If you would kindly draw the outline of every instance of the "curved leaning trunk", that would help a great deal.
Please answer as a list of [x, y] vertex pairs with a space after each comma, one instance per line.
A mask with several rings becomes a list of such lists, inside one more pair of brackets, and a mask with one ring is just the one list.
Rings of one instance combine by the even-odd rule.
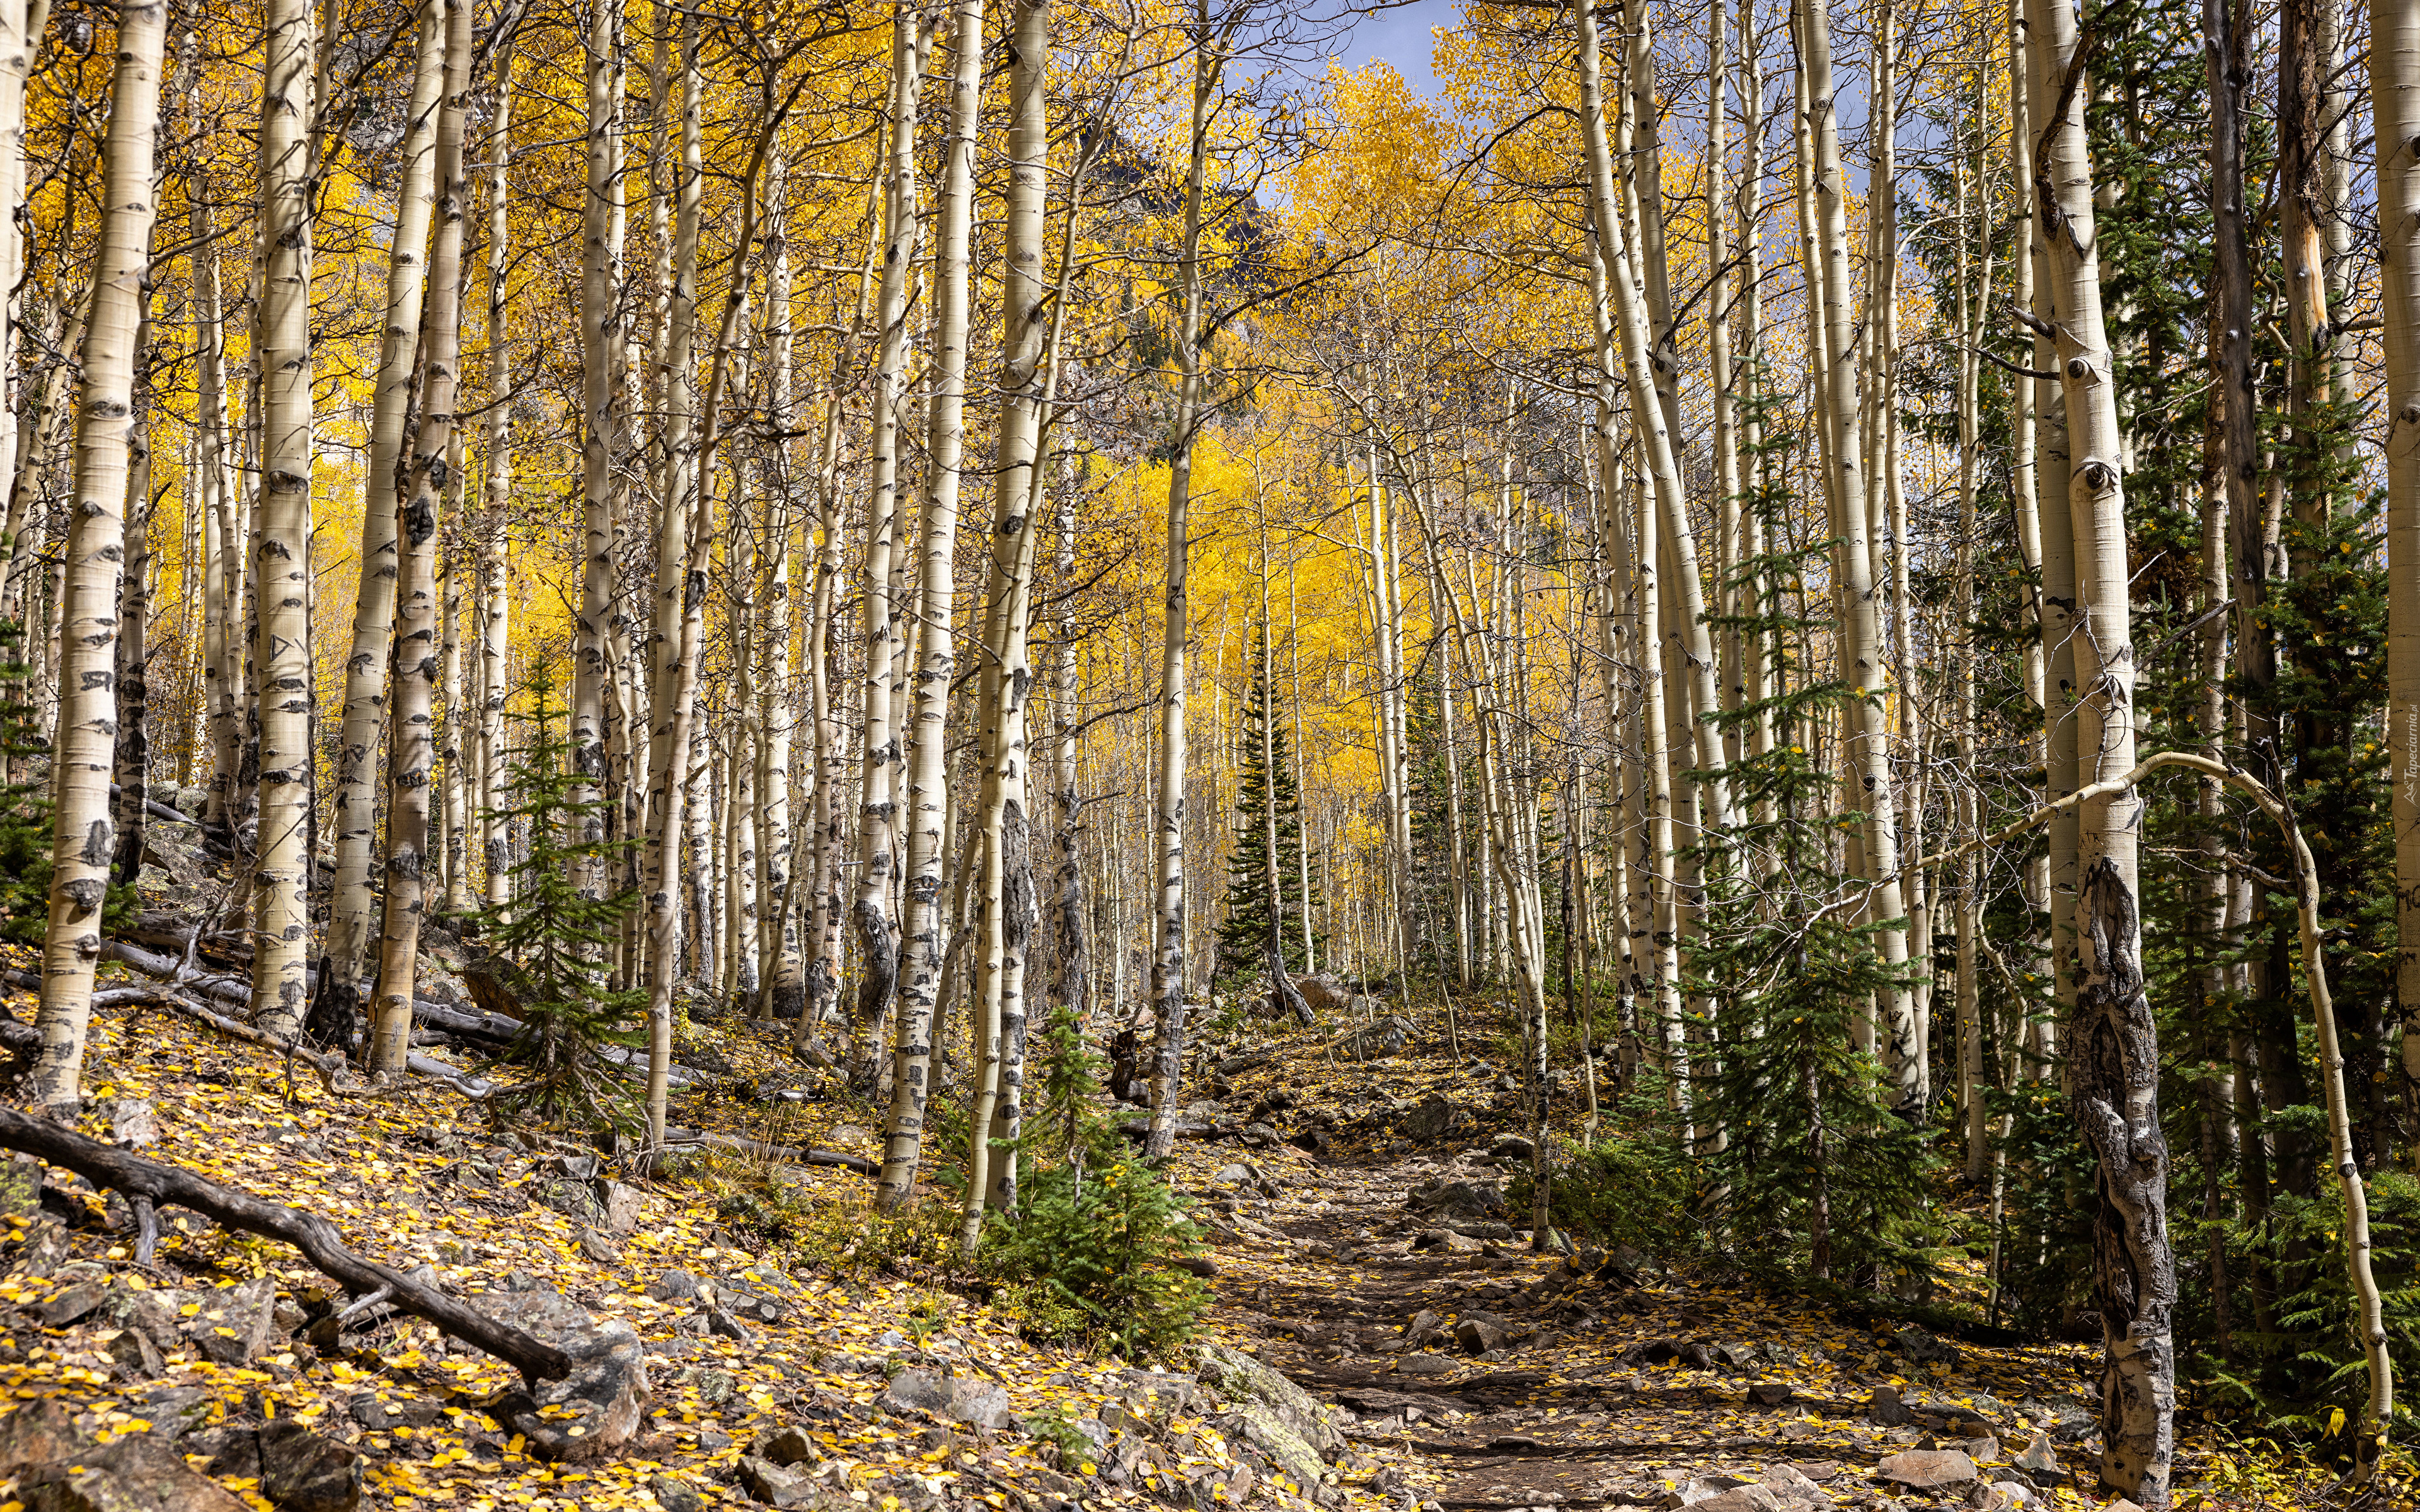
[[446, 0], [421, 0], [417, 23], [417, 56], [400, 154], [403, 164], [390, 258], [363, 499], [363, 523], [350, 650], [345, 669], [342, 717], [332, 819], [335, 865], [319, 990], [329, 998], [330, 1022], [349, 1031], [357, 1019], [356, 1004], [376, 903], [372, 883], [380, 741], [386, 733], [389, 659], [401, 567], [396, 509], [405, 487], [403, 449], [408, 416], [415, 401], [414, 374], [430, 272], [427, 260], [437, 168], [435, 154], [445, 52]]
[[81, 1073], [101, 919], [114, 857], [110, 783], [116, 748], [117, 706], [114, 683], [130, 453], [136, 424], [133, 390], [154, 219], [154, 153], [166, 20], [163, 3], [121, 8], [105, 164], [105, 207], [93, 306], [79, 392], [73, 507], [66, 543], [59, 656], [59, 710], [54, 750], [54, 868], [37, 1026], [41, 1038], [28, 1089], [32, 1103], [55, 1112], [70, 1112], [81, 1104]]
[[2072, 10], [2055, 0], [2029, 0], [2029, 99], [2036, 103], [2032, 164], [2040, 241], [2046, 250], [2056, 322], [2050, 328], [2065, 401], [2071, 468], [2044, 483], [2065, 482], [2076, 552], [2075, 711], [2080, 792], [2105, 784], [2078, 808], [2075, 1005], [2069, 1056], [2069, 1097], [2077, 1123], [2098, 1157], [2093, 1268], [2106, 1346], [2102, 1379], [2102, 1480], [2154, 1511], [2166, 1505], [2173, 1446], [2175, 1273], [2165, 1217], [2166, 1150], [2160, 1125], [2158, 1043], [2143, 974], [2137, 874], [2139, 793], [2105, 785], [2134, 767], [2133, 665], [2120, 429], [2112, 361], [2102, 311], [2091, 166], [2086, 142], [2078, 28]]
[[388, 732], [390, 781], [382, 931], [367, 1062], [373, 1072], [400, 1072], [408, 1057], [421, 924], [426, 907], [431, 790], [436, 753], [434, 698], [439, 669], [440, 615], [436, 578], [441, 508], [452, 481], [460, 317], [459, 292], [467, 189], [463, 175], [463, 138], [472, 48], [471, 0], [445, 0], [444, 87], [436, 145], [437, 211], [429, 276], [435, 293], [427, 302], [420, 344], [424, 359], [419, 416], [409, 470], [410, 499], [398, 516], [396, 542], [399, 592], [392, 654], [394, 685]]

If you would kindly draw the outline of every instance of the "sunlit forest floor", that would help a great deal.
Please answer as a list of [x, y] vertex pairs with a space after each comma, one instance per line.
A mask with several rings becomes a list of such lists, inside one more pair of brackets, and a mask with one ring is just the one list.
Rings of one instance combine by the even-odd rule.
[[[1204, 1057], [1174, 1173], [1210, 1241], [1216, 1299], [1203, 1337], [1277, 1368], [1317, 1400], [1328, 1444], [1309, 1461], [1252, 1439], [1251, 1403], [1195, 1356], [1130, 1364], [1032, 1342], [1027, 1320], [952, 1261], [954, 1207], [941, 1191], [903, 1217], [874, 1218], [861, 1173], [793, 1162], [801, 1149], [876, 1154], [871, 1112], [786, 1054], [783, 1029], [738, 1023], [686, 1028], [679, 1057], [711, 1077], [676, 1106], [676, 1121], [757, 1147], [708, 1148], [644, 1183], [608, 1176], [591, 1144], [487, 1127], [473, 1105], [437, 1081], [339, 1097], [262, 1051], [166, 1012], [97, 1014], [86, 1082], [96, 1133], [118, 1099], [147, 1100], [161, 1130], [151, 1155], [332, 1218], [361, 1251], [401, 1269], [426, 1264], [457, 1295], [537, 1279], [644, 1339], [653, 1394], [637, 1438], [590, 1463], [543, 1462], [489, 1410], [515, 1381], [509, 1367], [405, 1317], [330, 1325], [330, 1283], [284, 1246], [166, 1211], [156, 1264], [135, 1265], [124, 1205], [54, 1169], [39, 1201], [13, 1186], [0, 1252], [0, 1381], [18, 1406], [55, 1400], [88, 1443], [160, 1433], [251, 1505], [273, 1504], [212, 1457], [225, 1433], [286, 1418], [362, 1455], [362, 1504], [383, 1507], [797, 1506], [985, 1504], [1009, 1512], [1154, 1504], [1497, 1509], [1557, 1506], [2102, 1506], [2090, 1483], [2090, 1349], [2067, 1343], [1989, 1348], [1871, 1313], [1863, 1318], [1627, 1248], [1532, 1255], [1519, 1201], [1496, 1209], [1522, 1161], [1498, 1065], [1452, 1057], [1421, 1021], [1405, 1054], [1363, 1064], [1334, 1053], [1337, 1026], [1277, 1041], [1232, 1022]], [[275, 1286], [274, 1316], [256, 1350], [213, 1348], [205, 1334], [151, 1360], [90, 1296], [171, 1288], [199, 1316], [263, 1275]], [[2313, 1505], [2332, 1476], [2186, 1423], [2180, 1506]], [[996, 1388], [988, 1405], [919, 1408], [901, 1383], [928, 1378]]]

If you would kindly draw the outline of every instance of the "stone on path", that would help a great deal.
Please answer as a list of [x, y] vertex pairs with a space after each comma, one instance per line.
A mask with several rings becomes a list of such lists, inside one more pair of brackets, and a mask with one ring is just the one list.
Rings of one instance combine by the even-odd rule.
[[1971, 1482], [1977, 1478], [1977, 1469], [1972, 1458], [1962, 1450], [1909, 1450], [1882, 1459], [1876, 1473], [1879, 1477], [1916, 1489], [1931, 1489]]

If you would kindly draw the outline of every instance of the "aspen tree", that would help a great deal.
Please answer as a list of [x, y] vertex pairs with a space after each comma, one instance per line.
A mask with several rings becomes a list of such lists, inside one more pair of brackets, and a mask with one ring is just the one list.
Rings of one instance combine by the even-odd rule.
[[793, 440], [794, 283], [787, 239], [790, 213], [788, 148], [777, 138], [768, 165], [764, 247], [768, 293], [763, 319], [767, 355], [764, 373], [766, 424], [778, 440], [762, 451], [767, 516], [762, 599], [766, 615], [763, 638], [768, 662], [757, 715], [759, 730], [757, 787], [764, 802], [760, 891], [776, 908], [761, 939], [760, 975], [773, 1016], [803, 1015], [805, 985], [793, 903], [800, 872], [795, 852], [790, 802], [794, 714], [791, 600], [799, 481]]
[[376, 903], [372, 880], [380, 739], [386, 734], [389, 660], [399, 574], [396, 531], [407, 416], [414, 398], [414, 370], [430, 271], [427, 260], [436, 177], [435, 154], [444, 57], [445, 0], [419, 0], [415, 30], [417, 49], [403, 144], [395, 235], [390, 255], [363, 499], [363, 528], [350, 651], [345, 669], [343, 708], [332, 825], [336, 865], [324, 952], [324, 984], [338, 1023], [353, 1024]]
[[258, 813], [254, 878], [254, 956], [251, 1013], [255, 1026], [283, 1038], [299, 1032], [307, 995], [311, 801], [310, 624], [313, 393], [309, 311], [313, 243], [312, 166], [307, 129], [315, 38], [308, 0], [270, 0], [266, 14], [262, 116], [259, 135], [261, 285], [257, 332], [260, 487], [253, 583], [257, 604], [253, 661], [257, 680]]
[[976, 986], [969, 1050], [980, 1061], [970, 1122], [970, 1147], [960, 1242], [965, 1254], [973, 1254], [984, 1211], [1015, 1211], [1030, 945], [1035, 920], [1031, 856], [1028, 712], [1032, 677], [1029, 656], [1032, 586], [1038, 543], [1034, 514], [1043, 498], [1041, 435], [1048, 382], [1043, 277], [1048, 142], [1047, 84], [1052, 51], [1054, 16], [1048, 0], [1020, 0], [1013, 13], [1011, 177], [1003, 250], [999, 419], [993, 525], [983, 638], [981, 788], [970, 837], [975, 853]]
[[435, 222], [427, 275], [432, 290], [423, 310], [419, 414], [409, 460], [409, 496], [396, 519], [397, 604], [393, 640], [393, 689], [389, 713], [389, 792], [382, 932], [367, 1060], [372, 1072], [402, 1071], [408, 1056], [423, 916], [426, 908], [430, 794], [436, 756], [434, 695], [438, 671], [440, 615], [436, 579], [442, 509], [455, 471], [455, 406], [458, 386], [461, 270], [468, 193], [462, 147], [470, 81], [473, 22], [470, 0], [441, 0], [442, 85], [434, 152]]
[[1177, 278], [1179, 307], [1173, 344], [1179, 377], [1176, 405], [1169, 434], [1171, 452], [1167, 517], [1158, 772], [1156, 791], [1151, 996], [1156, 1023], [1146, 1159], [1165, 1159], [1173, 1147], [1187, 1004], [1187, 643], [1189, 633], [1188, 536], [1194, 444], [1203, 408], [1203, 213], [1212, 123], [1223, 79], [1225, 35], [1213, 32], [1208, 0], [1195, 0], [1189, 24], [1193, 69]]
[[[40, 41], [40, 27], [49, 8], [48, 0], [0, 0], [0, 376], [16, 374], [19, 364], [17, 332], [22, 314], [19, 291], [24, 281], [25, 248], [17, 212], [25, 200], [25, 96], [32, 65]], [[0, 422], [0, 480], [12, 479], [18, 471], [17, 429]]]
[[2387, 364], [2387, 543], [2389, 558], [2388, 746], [2391, 755], [2398, 940], [2396, 995], [2403, 1016], [2401, 1050], [2406, 1079], [2420, 1083], [2420, 0], [2395, 0], [2373, 10], [2370, 69], [2376, 139], [2382, 308]]
[[511, 241], [509, 177], [512, 164], [515, 44], [509, 38], [497, 50], [494, 64], [494, 99], [489, 143], [486, 306], [486, 341], [489, 393], [484, 424], [484, 507], [475, 532], [479, 685], [472, 819], [485, 881], [484, 902], [490, 907], [502, 906], [510, 898], [509, 863], [502, 826], [493, 816], [502, 806], [510, 613], [508, 547], [514, 479], [513, 378], [508, 274]]
[[[133, 887], [143, 865], [149, 778], [147, 635], [152, 608], [149, 534], [153, 516], [151, 417], [153, 409], [149, 271], [147, 268], [133, 349], [123, 529], [125, 548], [117, 613], [119, 629], [114, 654], [115, 733], [111, 806], [115, 841], [110, 873], [114, 884]], [[154, 193], [165, 178], [164, 173], [156, 173]]]
[[[194, 490], [209, 536], [218, 544], [206, 563], [204, 684], [209, 763], [204, 822], [232, 830], [231, 805], [240, 750], [239, 712], [244, 671], [240, 618], [243, 593], [244, 533], [240, 522], [240, 501], [225, 471], [225, 337], [219, 264], [211, 207], [196, 182], [191, 190], [190, 232], [194, 248], [189, 264], [190, 299], [194, 353]], [[0, 12], [9, 8], [9, 0], [0, 0]], [[199, 114], [190, 95], [188, 110]]]
[[[947, 841], [948, 708], [955, 660], [953, 641], [955, 540], [964, 451], [970, 290], [985, 13], [983, 0], [956, 0], [953, 12], [953, 70], [933, 287], [937, 313], [922, 531], [922, 654], [915, 679], [902, 960], [901, 998], [878, 1204], [889, 1210], [907, 1200], [921, 1158], [943, 945], [941, 887]], [[1047, 163], [1036, 160], [1035, 123], [1045, 118], [1041, 76], [1018, 54], [1009, 232], [1013, 246], [1006, 272], [1012, 290], [1038, 281], [1038, 269], [1020, 266], [1021, 236], [1038, 243], [1042, 178]], [[1047, 10], [1034, 20], [1047, 45]]]
[[164, 4], [125, 4], [118, 9], [115, 70], [104, 159], [104, 216], [94, 276], [94, 301], [78, 392], [74, 503], [65, 545], [58, 715], [53, 748], [53, 872], [37, 1026], [41, 1040], [28, 1085], [29, 1101], [59, 1117], [71, 1117], [82, 1102], [81, 1073], [101, 924], [114, 852], [109, 787], [116, 736], [114, 678], [131, 444], [137, 419], [133, 391], [155, 216], [155, 151], [166, 20]]
[[899, 816], [892, 794], [893, 768], [903, 757], [892, 717], [897, 687], [893, 671], [903, 630], [893, 564], [900, 513], [898, 506], [899, 436], [907, 345], [906, 320], [909, 280], [921, 223], [917, 208], [917, 129], [922, 70], [939, 14], [920, 0], [894, 0], [892, 23], [890, 147], [883, 211], [884, 243], [876, 314], [876, 354], [869, 394], [871, 434], [867, 537], [862, 589], [864, 653], [861, 690], [861, 788], [852, 917], [862, 947], [856, 1020], [869, 1070], [880, 1059], [897, 971], [897, 940], [890, 897], [899, 868]]
[[[2165, 1219], [2166, 1151], [2159, 1121], [2157, 1039], [2143, 979], [2136, 867], [2140, 795], [2132, 788], [2079, 804], [2075, 1038], [2069, 1053], [2069, 1095], [2079, 1126], [2098, 1157], [2094, 1270], [2106, 1347], [2102, 1373], [2103, 1481], [2156, 1512], [2166, 1504], [2173, 1444], [2175, 1274]], [[2051, 0], [2029, 0], [2029, 97], [2047, 103], [2032, 119], [2038, 233], [2047, 249], [2055, 321], [2050, 327], [2062, 382], [2071, 458], [2067, 483], [2077, 556], [2076, 724], [2079, 778], [2098, 783], [2132, 770], [2135, 760], [2128, 560], [2116, 377], [2102, 316], [2092, 174], [2084, 124], [2086, 54], [2072, 10]]]
[[[589, 31], [584, 35], [585, 166], [582, 240], [581, 348], [582, 372], [582, 572], [569, 723], [572, 759], [579, 779], [573, 796], [590, 816], [583, 821], [582, 846], [600, 846], [605, 837], [604, 791], [609, 738], [608, 698], [616, 561], [613, 515], [615, 474], [626, 447], [616, 378], [628, 337], [624, 316], [624, 239], [627, 223], [624, 148], [623, 0], [592, 0]], [[582, 881], [584, 889], [601, 896], [608, 883], [599, 867]]]
[[[1813, 293], [1808, 301], [1826, 472], [1831, 482], [1832, 527], [1838, 541], [1835, 599], [1840, 617], [1840, 675], [1851, 695], [1846, 716], [1848, 769], [1866, 815], [1862, 830], [1866, 876], [1875, 884], [1872, 916], [1879, 923], [1882, 960], [1896, 975], [1909, 961], [1895, 802], [1885, 711], [1884, 643], [1871, 569], [1869, 486], [1858, 443], [1859, 389], [1845, 218], [1847, 192], [1838, 140], [1828, 23], [1822, 0], [1794, 0], [1803, 105], [1800, 130], [1802, 202], [1810, 215], [1807, 250]], [[1922, 1062], [1913, 991], [1902, 983], [1890, 989], [1882, 1007], [1888, 1036], [1885, 1059], [1903, 1107], [1921, 1090]]]

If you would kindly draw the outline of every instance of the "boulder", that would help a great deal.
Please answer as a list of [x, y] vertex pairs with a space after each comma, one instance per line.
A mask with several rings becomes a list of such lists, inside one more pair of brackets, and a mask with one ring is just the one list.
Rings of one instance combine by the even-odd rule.
[[2055, 1445], [2048, 1434], [2038, 1434], [2013, 1458], [2012, 1462], [2017, 1468], [2035, 1474], [2057, 1474], [2063, 1470]]
[[894, 1377], [875, 1405], [892, 1412], [916, 1412], [987, 1428], [1005, 1423], [1012, 1411], [1012, 1403], [1001, 1388], [977, 1376], [942, 1377], [923, 1369], [908, 1369]]
[[353, 1512], [360, 1503], [364, 1482], [364, 1458], [350, 1446], [317, 1434], [289, 1420], [278, 1418], [256, 1429], [235, 1427], [217, 1437], [209, 1470], [212, 1475], [256, 1479], [264, 1497], [287, 1512]]
[[1464, 1350], [1472, 1354], [1481, 1354], [1501, 1348], [1506, 1338], [1506, 1329], [1497, 1320], [1487, 1317], [1473, 1316], [1463, 1319], [1454, 1328], [1454, 1337]]
[[67, 1407], [55, 1397], [43, 1397], [22, 1406], [0, 1419], [0, 1478], [8, 1477], [28, 1467], [64, 1458], [79, 1450], [83, 1443]]
[[685, 1480], [670, 1474], [659, 1473], [652, 1477], [648, 1485], [659, 1505], [665, 1512], [703, 1512], [704, 1503], [699, 1491]]
[[1906, 1451], [1884, 1458], [1877, 1467], [1876, 1476], [1912, 1489], [1929, 1490], [1966, 1484], [1977, 1479], [1977, 1469], [1972, 1458], [1962, 1450], [1916, 1450]]
[[1322, 972], [1293, 978], [1295, 989], [1314, 1011], [1325, 1012], [1345, 1008], [1352, 1003], [1356, 995], [1352, 989]]
[[262, 1275], [230, 1287], [199, 1293], [200, 1312], [184, 1321], [186, 1337], [203, 1357], [222, 1365], [242, 1365], [259, 1357], [269, 1342], [276, 1301], [275, 1282]]
[[246, 1504], [186, 1464], [175, 1446], [154, 1435], [132, 1435], [97, 1450], [84, 1452], [28, 1470], [20, 1477], [17, 1495], [28, 1512], [245, 1512]]
[[1432, 1216], [1501, 1220], [1506, 1210], [1501, 1187], [1492, 1182], [1440, 1181], [1430, 1186], [1414, 1190], [1407, 1196], [1406, 1206], [1412, 1211]]
[[1962, 1358], [1957, 1349], [1920, 1327], [1911, 1324], [1898, 1328], [1886, 1336], [1885, 1343], [1912, 1363], [1955, 1365]]
[[490, 1411], [510, 1431], [525, 1436], [527, 1451], [538, 1458], [565, 1462], [606, 1455], [627, 1443], [640, 1426], [650, 1394], [641, 1342], [628, 1324], [616, 1319], [598, 1324], [581, 1306], [552, 1289], [518, 1274], [521, 1287], [475, 1298], [473, 1304], [500, 1321], [520, 1328], [570, 1355], [573, 1370], [564, 1379], [536, 1383], [533, 1390], [511, 1392]]
[[928, 1371], [909, 1368], [892, 1378], [885, 1391], [877, 1397], [875, 1405], [890, 1413], [920, 1412], [941, 1415], [947, 1412], [951, 1399], [950, 1386], [945, 1379]]
[[1397, 1130], [1405, 1137], [1419, 1143], [1434, 1143], [1445, 1137], [1454, 1119], [1455, 1110], [1451, 1103], [1440, 1093], [1431, 1093], [1402, 1119]]
[[1342, 1451], [1346, 1444], [1342, 1435], [1310, 1395], [1280, 1373], [1241, 1352], [1217, 1345], [1199, 1345], [1197, 1352], [1202, 1365], [1202, 1377], [1230, 1398], [1256, 1401], [1271, 1409], [1292, 1432], [1311, 1445], [1317, 1456], [1327, 1457]]
[[1247, 1444], [1259, 1451], [1276, 1468], [1305, 1489], [1318, 1486], [1326, 1469], [1319, 1454], [1277, 1410], [1262, 1402], [1245, 1402], [1214, 1421], [1229, 1441]]
[[1452, 1359], [1433, 1353], [1422, 1352], [1405, 1355], [1397, 1365], [1398, 1374], [1413, 1376], [1441, 1376], [1453, 1374], [1459, 1367]]

